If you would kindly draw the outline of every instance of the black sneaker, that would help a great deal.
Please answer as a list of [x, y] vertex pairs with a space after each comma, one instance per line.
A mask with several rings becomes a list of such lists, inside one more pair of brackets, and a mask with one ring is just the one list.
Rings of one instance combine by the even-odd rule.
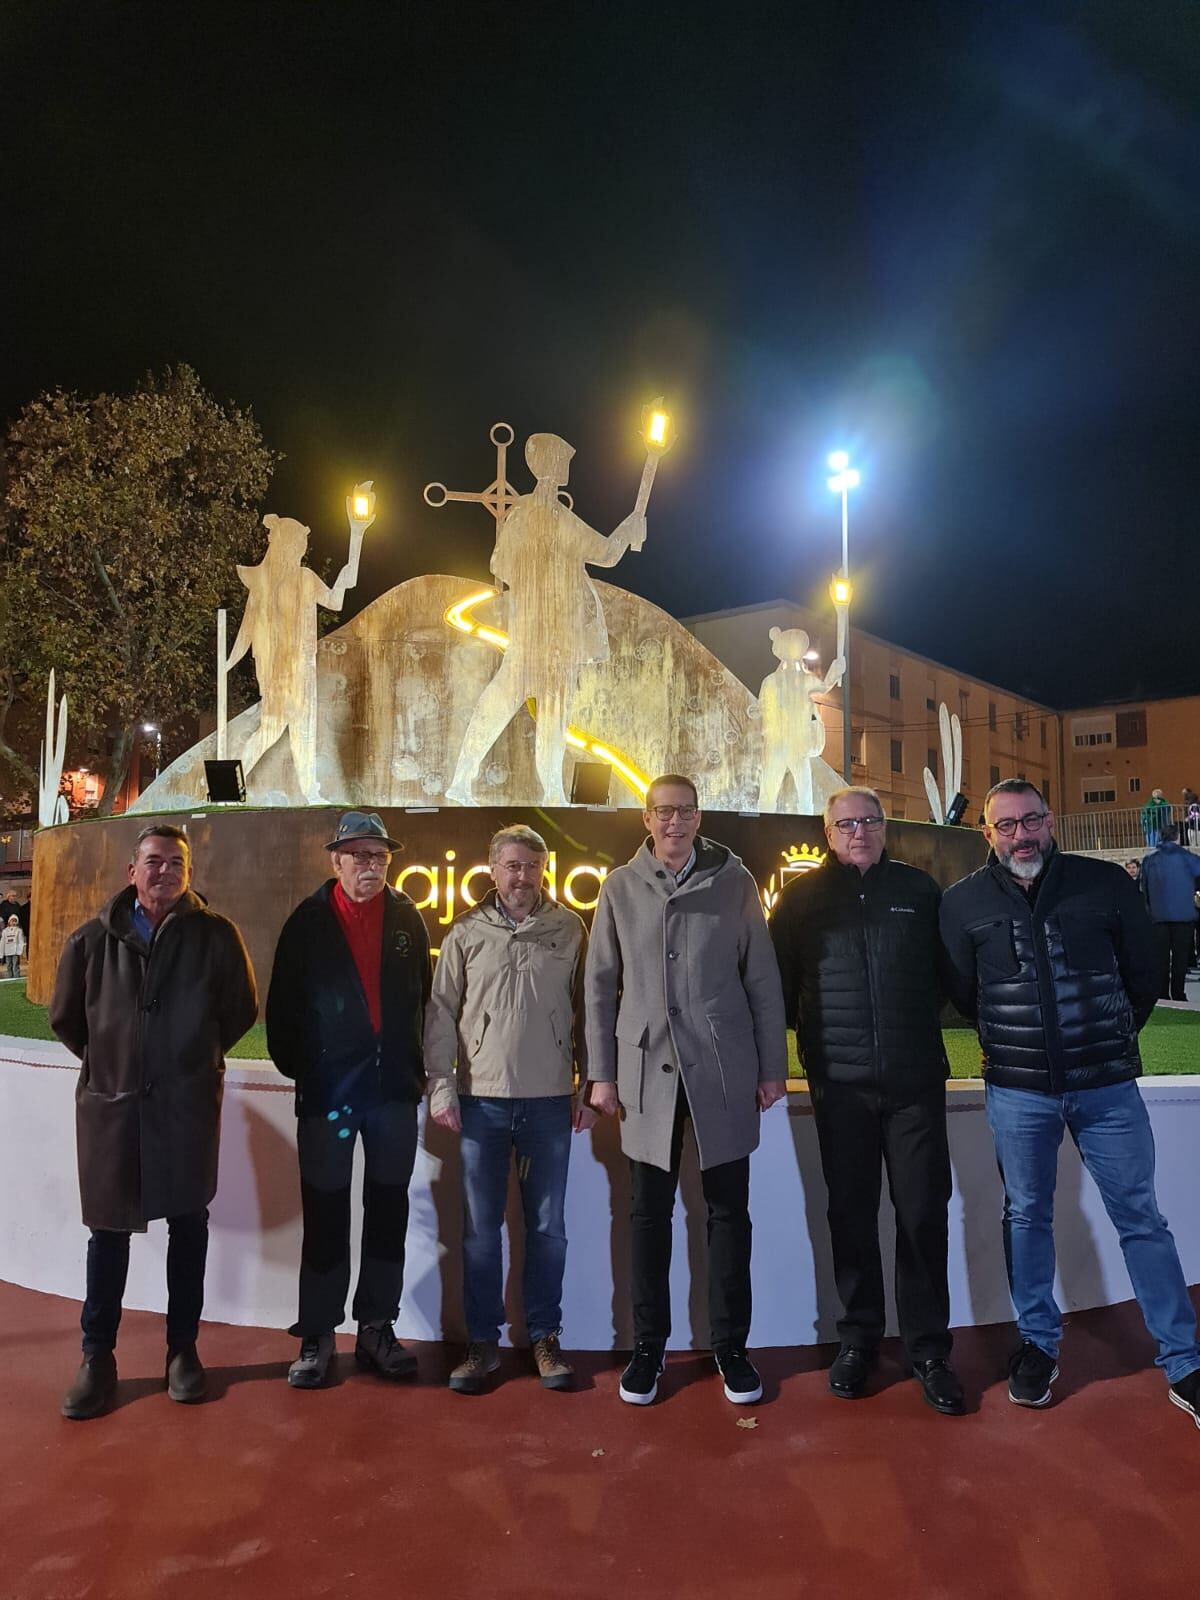
[[1177, 1382], [1169, 1386], [1169, 1398], [1171, 1402], [1191, 1415], [1196, 1424], [1200, 1428], [1200, 1368], [1188, 1374]]
[[650, 1405], [657, 1395], [658, 1379], [665, 1367], [664, 1347], [656, 1342], [643, 1340], [636, 1343], [631, 1359], [622, 1373], [619, 1389], [619, 1397], [627, 1403], [635, 1405]]
[[748, 1357], [744, 1347], [736, 1345], [727, 1345], [714, 1349], [714, 1359], [724, 1382], [724, 1392], [727, 1399], [734, 1404], [753, 1404], [762, 1398], [763, 1390], [760, 1376]]
[[332, 1332], [316, 1336], [303, 1337], [298, 1358], [290, 1364], [287, 1376], [289, 1386], [304, 1389], [315, 1389], [324, 1386], [331, 1371], [331, 1365], [335, 1357], [335, 1339]]
[[1055, 1359], [1034, 1343], [1027, 1341], [1011, 1356], [1009, 1364], [1009, 1398], [1015, 1404], [1031, 1407], [1042, 1407], [1051, 1402], [1050, 1387], [1059, 1375], [1059, 1368]]

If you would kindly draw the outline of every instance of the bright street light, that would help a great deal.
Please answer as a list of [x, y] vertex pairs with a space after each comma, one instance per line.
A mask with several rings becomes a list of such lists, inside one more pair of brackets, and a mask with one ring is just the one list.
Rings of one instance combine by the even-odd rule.
[[[852, 593], [848, 562], [848, 497], [850, 490], [858, 487], [861, 480], [860, 473], [851, 466], [847, 451], [839, 450], [828, 455], [828, 465], [834, 475], [828, 479], [829, 490], [841, 496], [842, 526], [842, 559], [840, 575], [835, 575], [830, 594], [839, 613], [839, 631], [840, 652], [845, 664], [841, 683], [843, 724], [843, 777], [848, 786], [852, 781], [850, 671], [850, 635], [848, 615]], [[844, 627], [844, 639], [840, 638]]]

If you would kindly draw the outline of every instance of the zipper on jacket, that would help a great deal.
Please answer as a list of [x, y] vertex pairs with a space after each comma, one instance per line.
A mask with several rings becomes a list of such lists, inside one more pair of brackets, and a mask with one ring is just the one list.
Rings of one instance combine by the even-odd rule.
[[878, 1003], [876, 973], [872, 959], [868, 933], [865, 880], [859, 894], [863, 945], [871, 1002], [872, 1029], [874, 1052], [873, 1076], [881, 1091], [883, 1081], [880, 1040], [878, 1026]]

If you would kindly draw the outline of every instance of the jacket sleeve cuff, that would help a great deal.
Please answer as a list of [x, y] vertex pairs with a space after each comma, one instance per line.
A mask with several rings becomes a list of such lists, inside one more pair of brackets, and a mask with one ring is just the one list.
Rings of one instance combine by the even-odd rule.
[[456, 1083], [452, 1077], [436, 1079], [430, 1086], [429, 1099], [430, 1115], [458, 1108], [459, 1100]]

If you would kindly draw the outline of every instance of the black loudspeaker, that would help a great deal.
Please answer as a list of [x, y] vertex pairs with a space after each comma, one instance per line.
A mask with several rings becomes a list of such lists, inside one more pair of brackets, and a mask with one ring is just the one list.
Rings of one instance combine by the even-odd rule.
[[611, 771], [607, 763], [577, 762], [573, 770], [571, 794], [571, 804], [605, 806], [609, 803]]
[[961, 792], [957, 792], [946, 813], [945, 821], [947, 826], [956, 826], [960, 824], [968, 807], [968, 798]]
[[208, 798], [211, 803], [243, 803], [247, 799], [241, 760], [206, 760], [204, 764]]

